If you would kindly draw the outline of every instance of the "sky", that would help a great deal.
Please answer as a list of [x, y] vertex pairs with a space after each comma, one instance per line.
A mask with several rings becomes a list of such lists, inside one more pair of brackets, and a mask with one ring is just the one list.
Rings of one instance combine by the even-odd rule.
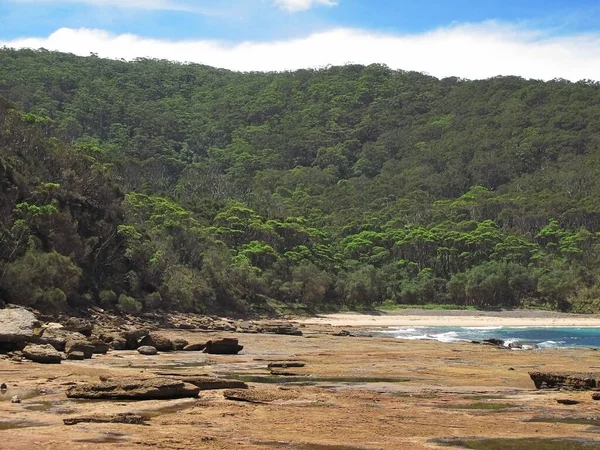
[[241, 71], [277, 71], [351, 63], [367, 64], [376, 63], [385, 64], [394, 69], [413, 70], [440, 77], [455, 76], [472, 79], [509, 75], [548, 80], [556, 78], [600, 80], [600, 0], [0, 0], [0, 47], [38, 48], [129, 60], [139, 57], [147, 57], [199, 63]]

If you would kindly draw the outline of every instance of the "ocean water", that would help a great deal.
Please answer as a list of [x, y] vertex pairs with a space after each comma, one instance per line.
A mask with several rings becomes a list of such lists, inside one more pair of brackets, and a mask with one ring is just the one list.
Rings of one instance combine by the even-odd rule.
[[442, 342], [481, 341], [488, 339], [502, 339], [507, 347], [511, 343], [518, 343], [523, 344], [524, 348], [575, 348], [579, 347], [590, 348], [600, 348], [600, 327], [567, 327], [563, 328], [557, 327], [399, 327], [386, 329], [383, 333], [400, 339], [417, 340], [434, 340]]

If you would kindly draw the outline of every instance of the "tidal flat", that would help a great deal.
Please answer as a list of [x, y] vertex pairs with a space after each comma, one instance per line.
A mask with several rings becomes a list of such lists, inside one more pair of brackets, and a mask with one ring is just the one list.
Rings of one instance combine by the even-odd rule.
[[[171, 352], [145, 357], [134, 351], [114, 351], [82, 361], [69, 361], [50, 366], [35, 363], [0, 360], [0, 379], [12, 392], [37, 393], [23, 396], [21, 404], [12, 404], [9, 399], [0, 398], [0, 428], [3, 432], [0, 448], [9, 450], [90, 448], [97, 449], [232, 449], [374, 449], [507, 448], [517, 441], [551, 443], [576, 442], [586, 448], [596, 448], [600, 440], [595, 423], [584, 419], [597, 416], [599, 402], [593, 400], [591, 391], [536, 390], [528, 371], [592, 372], [600, 365], [598, 352], [591, 349], [542, 349], [517, 351], [463, 342], [408, 341], [381, 336], [368, 337], [368, 329], [362, 326], [350, 327], [350, 336], [335, 336], [342, 328], [321, 323], [302, 326], [303, 336], [185, 330], [160, 330], [172, 339], [206, 340], [218, 337], [236, 337], [245, 348], [239, 355], [217, 355], [194, 352]], [[109, 401], [68, 399], [65, 392], [71, 387], [104, 379], [165, 377], [191, 377], [205, 375], [247, 381], [249, 394], [235, 402], [220, 389], [201, 391], [197, 398], [179, 400]], [[143, 416], [143, 424], [109, 423], [83, 423], [65, 426], [63, 419], [128, 413]], [[284, 368], [287, 374], [273, 373], [268, 364], [302, 361], [303, 367]], [[570, 407], [556, 402], [566, 397], [581, 402]]]

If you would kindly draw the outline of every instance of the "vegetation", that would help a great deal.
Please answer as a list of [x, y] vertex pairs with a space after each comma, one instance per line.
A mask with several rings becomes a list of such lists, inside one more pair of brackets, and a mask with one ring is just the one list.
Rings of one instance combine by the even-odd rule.
[[237, 73], [203, 66], [142, 59], [130, 63], [44, 51], [0, 49], [0, 95], [9, 101], [0, 101], [0, 299], [49, 310], [94, 304], [126, 311], [171, 310], [242, 313], [268, 311], [274, 303], [312, 310], [402, 305], [455, 305], [463, 307], [538, 307], [583, 312], [600, 311], [600, 84], [594, 82], [538, 81], [505, 76], [474, 82], [453, 78], [440, 80], [419, 73], [394, 71], [382, 65], [335, 67], [286, 73]]

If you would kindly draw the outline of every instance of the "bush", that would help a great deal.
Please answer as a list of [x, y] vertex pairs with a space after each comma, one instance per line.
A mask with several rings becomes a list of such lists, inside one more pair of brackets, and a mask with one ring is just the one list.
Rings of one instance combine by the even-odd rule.
[[106, 309], [113, 309], [117, 302], [117, 296], [114, 291], [110, 290], [104, 290], [100, 292], [99, 297], [99, 301], [101, 306]]
[[142, 304], [133, 298], [122, 294], [119, 296], [118, 305], [119, 309], [124, 312], [130, 314], [135, 314], [139, 313], [142, 309]]

